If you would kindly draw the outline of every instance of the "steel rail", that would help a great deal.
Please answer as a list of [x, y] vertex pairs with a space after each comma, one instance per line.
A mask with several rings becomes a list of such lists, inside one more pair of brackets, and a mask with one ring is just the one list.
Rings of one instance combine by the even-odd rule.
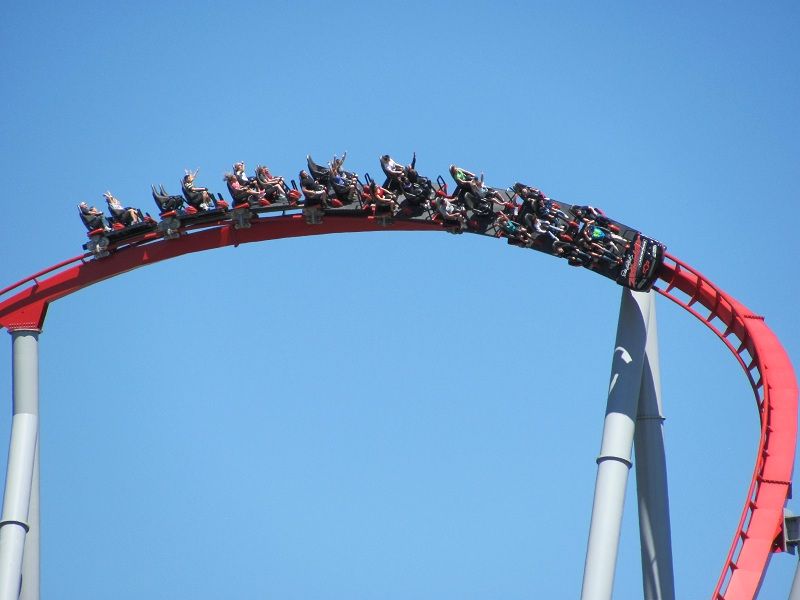
[[[758, 592], [772, 554], [782, 549], [783, 509], [790, 494], [797, 433], [798, 388], [793, 368], [785, 351], [762, 317], [755, 314], [694, 269], [668, 254], [658, 275], [665, 287], [655, 285], [654, 289], [682, 307], [712, 330], [732, 353], [744, 371], [754, 393], [761, 423], [756, 461], [744, 508], [726, 561], [711, 600], [752, 600]], [[98, 282], [137, 268], [193, 252], [260, 241], [322, 234], [394, 230], [401, 231], [441, 231], [440, 223], [398, 220], [389, 228], [381, 227], [373, 217], [327, 215], [321, 225], [309, 226], [300, 214], [259, 219], [246, 229], [235, 229], [229, 221], [215, 222], [204, 228], [193, 229], [176, 239], [147, 239], [116, 251], [108, 257], [97, 260], [87, 260], [84, 254], [43, 270], [0, 291], [0, 296], [19, 289], [16, 294], [0, 302], [0, 326], [11, 331], [23, 329], [41, 330], [49, 303]], [[707, 310], [705, 315], [697, 308], [698, 304]]]
[[[753, 390], [761, 423], [756, 461], [744, 508], [721, 574], [712, 596], [712, 600], [743, 600], [755, 598], [761, 585], [770, 558], [774, 552], [781, 551], [783, 530], [783, 507], [790, 496], [797, 432], [798, 389], [794, 371], [788, 356], [775, 335], [766, 325], [762, 316], [756, 314], [715, 285], [701, 273], [668, 254], [658, 278], [668, 284], [665, 288], [655, 286], [656, 291], [669, 298], [703, 322], [723, 341], [742, 367]], [[698, 303], [708, 311], [705, 316], [693, 306]], [[685, 294], [685, 299], [676, 294], [676, 290]]]
[[[255, 220], [248, 229], [235, 229], [230, 221], [214, 223], [204, 229], [195, 229], [175, 239], [143, 240], [148, 243], [133, 244], [115, 251], [109, 256], [98, 260], [84, 260], [81, 256], [65, 261], [22, 280], [6, 290], [23, 288], [14, 295], [0, 302], [0, 326], [9, 330], [28, 329], [41, 330], [48, 306], [51, 302], [98, 282], [140, 267], [190, 253], [260, 241], [321, 234], [385, 230], [374, 218], [330, 215], [319, 225], [309, 226], [300, 214], [283, 217], [272, 217]], [[438, 223], [399, 220], [392, 225], [391, 230], [404, 231], [417, 230], [442, 231]], [[53, 273], [49, 278], [42, 279], [38, 276], [43, 273]], [[60, 267], [75, 262], [74, 266], [58, 271]]]

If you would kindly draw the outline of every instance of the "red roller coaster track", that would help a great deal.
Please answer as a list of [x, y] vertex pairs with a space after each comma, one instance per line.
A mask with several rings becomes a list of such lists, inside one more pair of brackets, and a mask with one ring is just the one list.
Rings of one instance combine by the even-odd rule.
[[[778, 339], [759, 316], [717, 287], [700, 273], [668, 254], [658, 276], [663, 285], [656, 285], [654, 289], [694, 315], [713, 331], [732, 353], [743, 369], [753, 390], [760, 417], [760, 435], [756, 461], [743, 512], [721, 574], [712, 596], [712, 600], [744, 600], [756, 597], [772, 552], [781, 551], [783, 531], [783, 509], [790, 494], [797, 433], [798, 388], [792, 366]], [[372, 218], [329, 215], [321, 225], [309, 226], [300, 215], [256, 220], [250, 228], [237, 230], [227, 219], [212, 223], [173, 240], [166, 240], [153, 233], [103, 259], [95, 260], [88, 255], [77, 256], [34, 274], [0, 291], [0, 326], [10, 330], [41, 330], [49, 303], [95, 283], [139, 267], [193, 252], [257, 241], [321, 234], [385, 230]], [[420, 221], [396, 221], [392, 230], [441, 231], [440, 224]]]

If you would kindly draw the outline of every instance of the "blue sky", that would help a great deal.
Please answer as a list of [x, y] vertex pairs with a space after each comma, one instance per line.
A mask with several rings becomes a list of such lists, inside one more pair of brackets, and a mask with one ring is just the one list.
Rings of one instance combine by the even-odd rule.
[[[541, 255], [475, 236], [388, 232], [278, 241], [182, 257], [95, 286], [52, 305], [41, 339], [42, 587], [44, 596], [63, 598], [487, 598], [576, 597], [579, 593], [620, 292], [609, 281]], [[793, 3], [613, 4], [537, 2], [361, 5], [357, 3], [79, 3], [6, 6], [0, 26], [0, 72], [5, 110], [0, 113], [0, 174], [4, 182], [0, 280], [4, 285], [79, 252], [85, 235], [74, 208], [82, 200], [99, 204], [108, 188], [125, 203], [154, 211], [148, 186], [161, 182], [174, 191], [185, 168], [199, 168], [198, 183], [223, 191], [222, 175], [238, 159], [295, 177], [308, 152], [321, 161], [347, 149], [350, 169], [376, 173], [379, 154], [417, 155], [419, 171], [433, 177], [453, 163], [485, 173], [490, 186], [525, 181], [568, 203], [601, 206], [613, 218], [641, 229], [767, 319], [797, 365], [800, 349], [795, 212], [800, 159], [798, 7]], [[757, 420], [752, 394], [735, 361], [708, 330], [661, 298], [658, 305], [677, 588], [679, 598], [709, 597], [722, 565], [745, 498], [756, 450]], [[619, 599], [641, 596], [634, 484], [631, 478], [615, 590]], [[796, 558], [775, 556], [760, 597], [786, 597]], [[8, 439], [9, 410], [0, 413], [0, 438]], [[10, 365], [10, 343], [0, 344], [0, 362]], [[1, 376], [10, 402], [9, 368]]]

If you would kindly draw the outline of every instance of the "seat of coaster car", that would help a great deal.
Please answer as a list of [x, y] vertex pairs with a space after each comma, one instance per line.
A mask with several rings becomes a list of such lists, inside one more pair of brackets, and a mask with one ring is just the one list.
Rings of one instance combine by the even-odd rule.
[[97, 228], [87, 231], [87, 237], [92, 238], [96, 236], [100, 236], [104, 235], [108, 232], [105, 228], [101, 227]]
[[103, 226], [104, 218], [96, 215], [87, 215], [79, 210], [78, 213], [82, 222], [87, 229], [87, 236], [90, 237], [103, 234], [106, 232], [106, 228]]
[[157, 222], [148, 215], [141, 215], [142, 219], [141, 221], [128, 226], [124, 226], [120, 223], [116, 222], [112, 224], [112, 230], [106, 234], [112, 242], [142, 234], [157, 229]]
[[329, 168], [323, 167], [319, 165], [314, 162], [309, 154], [307, 157], [307, 163], [310, 175], [316, 180], [321, 180], [326, 181], [332, 176]]
[[466, 226], [466, 223], [462, 224], [461, 220], [453, 217], [445, 217], [435, 209], [430, 218], [431, 221], [441, 224], [446, 230], [459, 233], [463, 231]]
[[159, 215], [161, 220], [158, 226], [167, 236], [173, 238], [179, 235], [179, 228], [211, 222], [219, 220], [229, 213], [227, 202], [221, 201], [217, 201], [223, 203], [216, 208], [208, 210], [199, 210], [195, 207], [188, 205], [184, 206], [181, 210], [175, 210], [164, 212]]
[[291, 200], [287, 198], [287, 201], [259, 201], [254, 207], [247, 202], [237, 203], [232, 206], [232, 211], [241, 211], [246, 209], [256, 214], [263, 214], [283, 212], [300, 209], [304, 206], [298, 203], [293, 196]]

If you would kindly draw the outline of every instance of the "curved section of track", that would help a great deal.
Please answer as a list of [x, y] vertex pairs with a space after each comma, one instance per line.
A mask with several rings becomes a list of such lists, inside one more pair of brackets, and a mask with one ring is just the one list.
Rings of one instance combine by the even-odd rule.
[[[783, 509], [790, 494], [797, 433], [798, 388], [793, 369], [785, 350], [761, 317], [721, 290], [700, 273], [668, 254], [658, 275], [660, 283], [654, 289], [694, 315], [713, 331], [733, 354], [745, 373], [754, 393], [760, 417], [760, 434], [755, 465], [743, 512], [721, 574], [712, 596], [712, 600], [744, 600], [754, 598], [758, 591], [772, 553], [780, 551], [783, 539]], [[98, 261], [82, 255], [54, 265], [0, 291], [0, 325], [8, 330], [41, 329], [49, 303], [95, 283], [145, 265], [199, 251], [257, 241], [333, 233], [385, 231], [374, 218], [327, 216], [321, 225], [309, 226], [300, 214], [256, 220], [249, 229], [236, 230], [228, 220], [207, 224], [206, 228], [184, 234], [177, 239], [168, 241], [155, 234]], [[397, 220], [389, 229], [400, 231], [442, 231], [439, 223]]]
[[783, 532], [783, 509], [790, 492], [797, 434], [798, 386], [789, 358], [775, 335], [765, 324], [763, 316], [758, 315], [721, 290], [697, 271], [667, 254], [667, 259], [658, 277], [666, 283], [666, 287], [656, 286], [656, 291], [669, 298], [703, 322], [716, 334], [734, 355], [746, 374], [755, 396], [760, 418], [760, 435], [755, 465], [745, 505], [724, 567], [712, 596], [713, 600], [742, 600], [754, 598], [758, 591], [772, 553], [780, 550]]

